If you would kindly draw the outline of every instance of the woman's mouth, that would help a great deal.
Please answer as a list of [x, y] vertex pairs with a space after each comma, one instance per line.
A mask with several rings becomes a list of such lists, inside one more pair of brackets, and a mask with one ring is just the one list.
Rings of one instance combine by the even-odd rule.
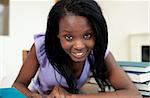
[[86, 54], [86, 52], [72, 52], [71, 54], [76, 58], [81, 58], [85, 56]]

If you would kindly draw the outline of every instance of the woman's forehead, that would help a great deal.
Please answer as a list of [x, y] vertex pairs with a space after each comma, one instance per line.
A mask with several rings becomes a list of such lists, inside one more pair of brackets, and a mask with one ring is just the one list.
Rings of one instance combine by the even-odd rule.
[[87, 18], [83, 16], [73, 15], [67, 15], [63, 17], [62, 17], [59, 23], [59, 27], [60, 29], [64, 29], [65, 28], [70, 30], [77, 29], [91, 29], [91, 24]]

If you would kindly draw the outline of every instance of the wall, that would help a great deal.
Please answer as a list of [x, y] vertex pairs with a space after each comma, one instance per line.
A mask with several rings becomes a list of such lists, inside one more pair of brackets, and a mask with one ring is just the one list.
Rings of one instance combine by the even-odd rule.
[[[36, 33], [45, 31], [46, 25], [47, 15], [53, 3], [48, 0], [46, 1], [39, 0], [27, 1], [11, 0], [10, 3], [10, 31], [9, 36], [0, 36], [0, 82], [0, 87], [10, 87], [17, 75], [21, 67], [22, 63], [22, 50], [25, 49], [30, 49], [31, 46], [33, 42], [33, 35]], [[108, 24], [109, 32], [109, 47], [115, 56], [117, 60], [129, 60], [129, 50], [128, 39], [128, 35], [134, 33], [148, 32], [148, 17], [150, 18], [148, 15], [148, 1], [100, 1], [98, 0], [101, 5]]]
[[140, 34], [131, 34], [129, 37], [130, 45], [129, 43], [130, 47], [130, 59], [133, 61], [138, 60], [136, 61], [141, 61], [142, 59], [142, 46], [150, 46], [150, 33], [142, 33]]
[[[132, 0], [111, 0], [112, 1], [108, 0], [98, 3], [101, 4], [102, 8], [108, 24], [109, 34], [109, 45], [110, 49], [118, 60], [130, 60], [130, 56], [129, 41], [129, 36], [130, 34], [147, 33], [149, 32], [150, 33], [149, 29], [150, 27], [149, 22], [150, 24], [150, 14], [149, 16], [150, 9], [150, 7], [148, 11], [148, 2], [150, 2], [150, 1], [146, 0], [140, 0], [136, 1]], [[98, 1], [100, 0], [96, 0]]]

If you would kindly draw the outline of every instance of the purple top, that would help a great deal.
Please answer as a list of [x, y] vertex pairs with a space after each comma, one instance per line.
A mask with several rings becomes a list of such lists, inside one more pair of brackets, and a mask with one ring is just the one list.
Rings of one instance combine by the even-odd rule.
[[[36, 92], [37, 91], [42, 94], [46, 94], [47, 91], [51, 90], [54, 85], [60, 85], [64, 87], [68, 87], [67, 83], [64, 77], [55, 70], [49, 62], [49, 61], [46, 55], [45, 48], [45, 34], [43, 33], [39, 34], [38, 34], [34, 36], [35, 44], [36, 53], [38, 61], [40, 65], [38, 72], [35, 78], [32, 79], [31, 84], [31, 88], [30, 88], [32, 92]], [[88, 78], [90, 74], [90, 66], [88, 60], [89, 59], [86, 59], [84, 67], [82, 73], [80, 77], [77, 81], [77, 88], [83, 87], [82, 86], [86, 81]], [[105, 55], [105, 59], [106, 58], [109, 52], [107, 48]]]

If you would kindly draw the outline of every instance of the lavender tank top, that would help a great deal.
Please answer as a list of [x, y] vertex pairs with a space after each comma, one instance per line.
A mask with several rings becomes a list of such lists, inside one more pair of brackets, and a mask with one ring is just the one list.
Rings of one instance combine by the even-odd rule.
[[[37, 91], [41, 94], [45, 94], [47, 91], [51, 90], [53, 86], [58, 85], [60, 85], [64, 87], [68, 88], [67, 82], [66, 82], [65, 78], [54, 69], [50, 63], [46, 55], [45, 48], [45, 33], [40, 33], [42, 34], [38, 34], [34, 35], [35, 44], [36, 54], [38, 61], [40, 65], [37, 75], [31, 80], [31, 85], [30, 90], [33, 92], [37, 92]], [[77, 88], [79, 88], [83, 86], [87, 80], [90, 74], [90, 67], [88, 59], [86, 59], [84, 67], [82, 72], [81, 75], [77, 81]], [[105, 59], [106, 58], [109, 52], [107, 48], [105, 55]]]

